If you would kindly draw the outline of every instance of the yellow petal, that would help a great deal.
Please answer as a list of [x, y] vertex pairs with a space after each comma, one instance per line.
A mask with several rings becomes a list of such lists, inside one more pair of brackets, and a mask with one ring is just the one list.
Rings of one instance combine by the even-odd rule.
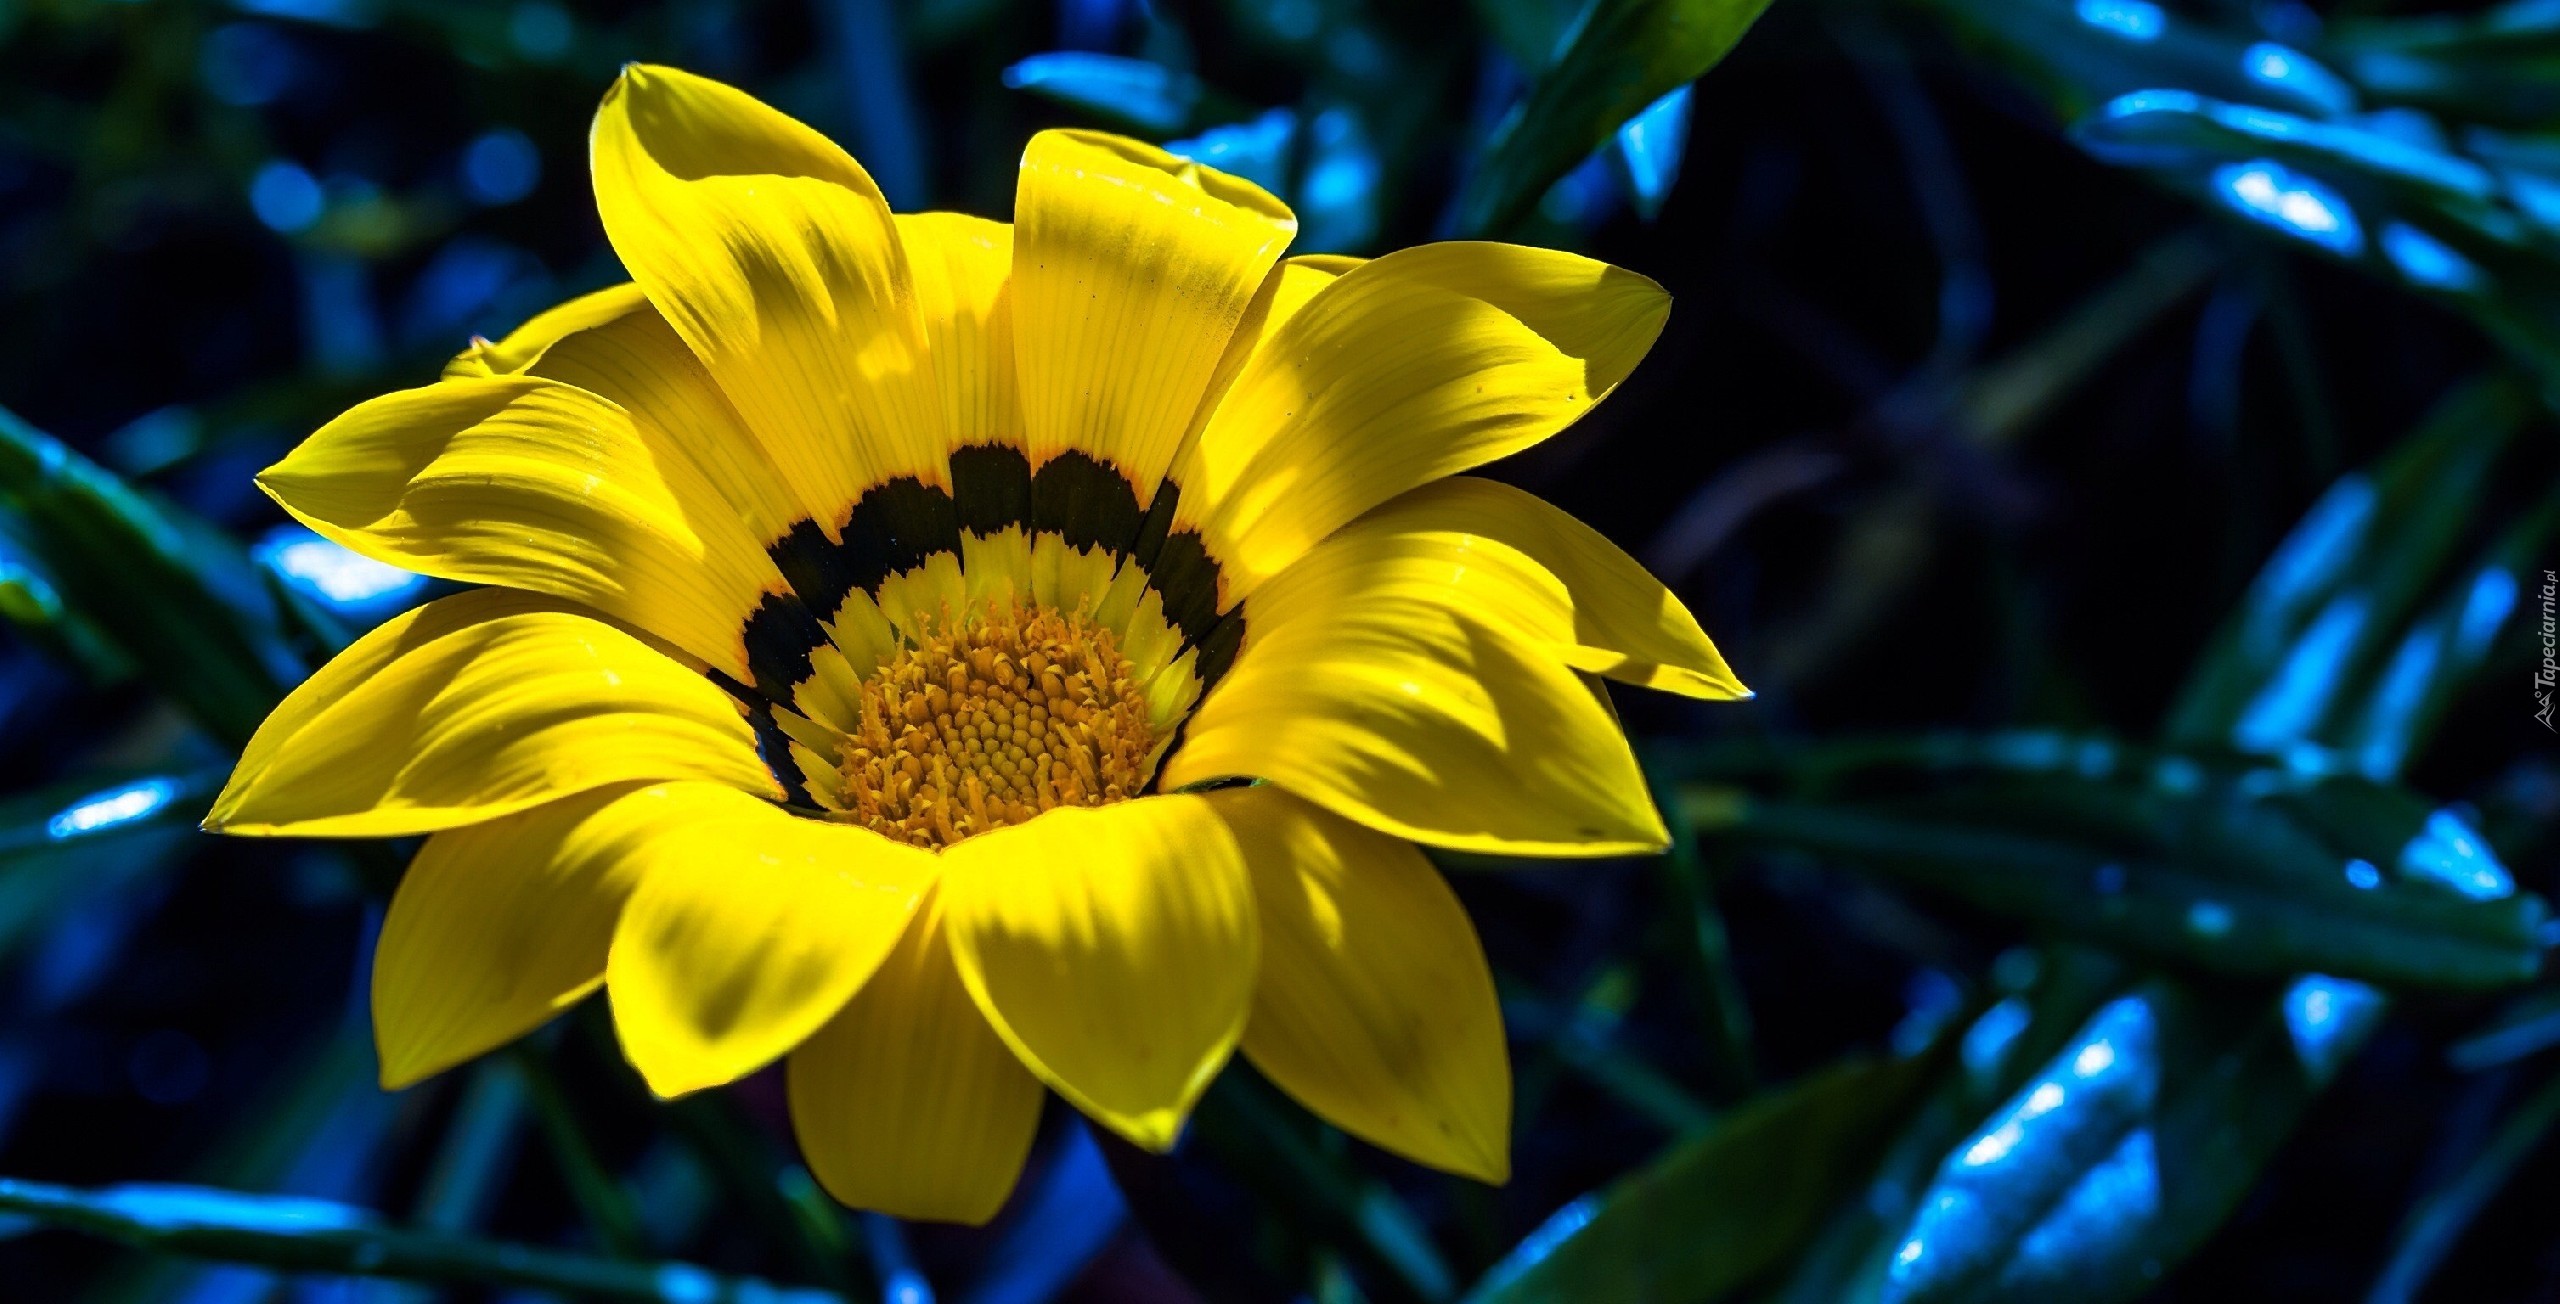
[[803, 818], [751, 798], [701, 789], [698, 803], [664, 824], [644, 849], [639, 879], [612, 940], [607, 970], [608, 997], [623, 1050], [655, 1094], [670, 1097], [732, 1081], [784, 1055], [837, 1013], [890, 952], [934, 875], [934, 856], [853, 826]]
[[[672, 449], [697, 468], [739, 517], [759, 549], [770, 545], [802, 517], [798, 498], [699, 360], [636, 286], [623, 286], [551, 311], [492, 347], [492, 365], [498, 369], [554, 379], [595, 394], [629, 411], [653, 443]], [[536, 331], [559, 332], [543, 340]], [[521, 357], [521, 366], [501, 366]]]
[[864, 491], [903, 475], [937, 487], [946, 484], [942, 412], [916, 311], [913, 285], [887, 205], [867, 173], [821, 134], [732, 88], [673, 68], [628, 65], [598, 111], [590, 143], [598, 207], [607, 236], [627, 269], [719, 383], [819, 527], [833, 536]]
[[[1684, 605], [1636, 562], [1595, 530], [1525, 491], [1477, 477], [1451, 477], [1413, 490], [1371, 511], [1333, 537], [1383, 559], [1400, 554], [1408, 572], [1438, 565], [1450, 586], [1449, 600], [1487, 619], [1499, 614], [1509, 632], [1546, 646], [1568, 665], [1620, 681], [1699, 698], [1725, 700], [1750, 696]], [[1560, 584], [1550, 586], [1532, 571], [1544, 571]]]
[[637, 846], [650, 837], [664, 802], [624, 785], [581, 793], [497, 820], [433, 835], [411, 863], [394, 894], [377, 944], [372, 981], [374, 1027], [384, 1088], [397, 1090], [521, 1036], [585, 996], [603, 981], [609, 942], [637, 874]]
[[1206, 801], [1194, 796], [1154, 796], [1098, 808], [1064, 808], [960, 842], [945, 852], [942, 888], [951, 943], [963, 982], [995, 1031], [1031, 1071], [1090, 1116], [1144, 1147], [1169, 1149], [1188, 1111], [1231, 1053], [1248, 1009], [1257, 958], [1251, 891], [1235, 841]]
[[1023, 432], [1015, 374], [1010, 278], [1013, 263], [1013, 231], [1010, 225], [956, 212], [899, 214], [895, 221], [912, 269], [918, 306], [953, 448], [990, 443], [1021, 449]]
[[770, 797], [781, 795], [737, 706], [713, 684], [622, 629], [531, 596], [486, 590], [438, 600], [377, 627], [294, 691], [259, 730], [205, 822], [208, 829], [237, 834], [362, 837], [414, 834], [486, 821], [595, 787], [640, 780], [696, 779]]
[[1037, 1129], [1041, 1087], [990, 1028], [959, 980], [936, 901], [929, 896], [890, 955], [845, 1007], [788, 1060], [789, 1102], [801, 1150], [821, 1185], [841, 1203], [905, 1218], [983, 1224], [997, 1212], [1012, 1189]]
[[742, 680], [752, 675], [744, 633], [749, 616], [787, 586], [729, 503], [664, 430], [596, 394], [545, 378], [513, 375], [451, 380], [370, 400], [329, 423], [259, 477], [259, 484], [296, 518], [359, 553], [400, 567], [455, 580], [527, 589], [577, 601], [655, 633]]
[[1198, 529], [1221, 570], [1221, 609], [1229, 607], [1339, 526], [1409, 488], [1529, 447], [1569, 425], [1614, 388], [1649, 348], [1667, 314], [1668, 298], [1647, 278], [1575, 255], [1499, 244], [1451, 243], [1401, 250], [1345, 271], [1262, 342], [1173, 470], [1181, 491], [1174, 529]]
[[1017, 252], [1013, 291], [1018, 372], [1034, 470], [1073, 450], [1105, 463], [1134, 489], [1137, 507], [1146, 507], [1190, 425], [1216, 365], [1254, 296], [1297, 228], [1293, 214], [1260, 188], [1140, 143], [1095, 132], [1052, 130], [1035, 135], [1023, 157], [1016, 199]]
[[[1624, 738], [1598, 690], [1539, 646], [1505, 630], [1512, 611], [1477, 614], [1452, 604], [1450, 565], [1417, 564], [1402, 551], [1357, 540], [1322, 545], [1259, 590], [1244, 606], [1242, 645], [1231, 670], [1205, 696], [1158, 780], [1167, 789], [1223, 777], [1260, 776], [1369, 827], [1426, 844], [1493, 854], [1566, 856], [1632, 854], [1657, 850], [1669, 840]], [[1483, 558], [1510, 564], [1512, 579], [1482, 591], [1530, 595], [1553, 611], [1569, 602], [1558, 581], [1501, 544], [1479, 540]]]
[[1411, 845], [1340, 819], [1271, 786], [1208, 794], [1237, 836], [1253, 879], [1262, 944], [1260, 977], [1241, 1048], [1259, 1070], [1329, 1123], [1418, 1162], [1497, 1184], [1507, 1179], [1511, 1084], [1502, 1023], [1490, 969], [1468, 917], [1438, 871]]

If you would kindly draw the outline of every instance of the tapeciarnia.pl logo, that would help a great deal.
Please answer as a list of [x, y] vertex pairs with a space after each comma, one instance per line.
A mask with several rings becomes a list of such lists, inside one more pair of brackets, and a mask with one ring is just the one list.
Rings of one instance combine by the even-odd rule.
[[2554, 723], [2554, 682], [2560, 682], [2560, 662], [2555, 662], [2555, 651], [2560, 651], [2560, 619], [2556, 619], [2556, 599], [2560, 599], [2560, 573], [2546, 568], [2539, 593], [2540, 607], [2539, 633], [2541, 656], [2534, 680], [2537, 709], [2535, 718], [2549, 730], [2560, 732]]

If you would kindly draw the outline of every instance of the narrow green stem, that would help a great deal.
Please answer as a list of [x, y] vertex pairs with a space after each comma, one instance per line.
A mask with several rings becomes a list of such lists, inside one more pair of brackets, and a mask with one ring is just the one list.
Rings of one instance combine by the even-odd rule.
[[630, 1197], [601, 1162], [557, 1079], [546, 1052], [522, 1040], [507, 1050], [508, 1061], [521, 1077], [536, 1118], [562, 1176], [600, 1244], [615, 1258], [638, 1259], [647, 1255], [646, 1236]]
[[1752, 1094], [1759, 1085], [1753, 1050], [1753, 1016], [1732, 964], [1729, 939], [1708, 866], [1700, 849], [1699, 832], [1675, 787], [1656, 779], [1655, 796], [1670, 835], [1670, 846], [1655, 862], [1664, 895], [1684, 925], [1679, 953], [1691, 987], [1703, 1044], [1709, 1091], [1714, 1103], [1730, 1105]]
[[386, 1226], [361, 1208], [319, 1200], [244, 1195], [212, 1188], [136, 1185], [86, 1190], [0, 1178], [0, 1210], [152, 1251], [277, 1269], [450, 1284], [546, 1290], [586, 1299], [664, 1304], [845, 1304], [841, 1296], [822, 1290], [776, 1286], [759, 1280], [724, 1276], [691, 1264], [626, 1262], [531, 1246]]
[[1449, 1299], [1455, 1291], [1451, 1271], [1411, 1210], [1390, 1191], [1321, 1152], [1314, 1129], [1299, 1124], [1275, 1091], [1238, 1065], [1231, 1065], [1201, 1098], [1191, 1121], [1202, 1143], [1228, 1173], [1270, 1202], [1275, 1212], [1296, 1223], [1300, 1235], [1341, 1252], [1351, 1264], [1368, 1269], [1368, 1283], [1382, 1298], [1415, 1304]]

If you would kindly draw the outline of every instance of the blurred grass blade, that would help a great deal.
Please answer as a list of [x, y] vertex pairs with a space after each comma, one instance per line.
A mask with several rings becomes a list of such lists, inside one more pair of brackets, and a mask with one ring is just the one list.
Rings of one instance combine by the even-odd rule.
[[2064, 119], [2073, 118], [2118, 95], [2145, 88], [2176, 87], [2295, 112], [2328, 115], [2353, 110], [2353, 89], [2306, 55], [2246, 34], [2223, 31], [2173, 13], [2150, 0], [1909, 0], [1914, 6], [1942, 18], [1960, 35], [2044, 94]]
[[1457, 200], [1455, 228], [1466, 237], [1496, 237], [1508, 232], [1555, 182], [1609, 142], [1621, 127], [1671, 91], [1702, 76], [1728, 53], [1767, 6], [1769, 0], [1595, 0], [1566, 38], [1554, 64], [1538, 72], [1526, 99], [1495, 130], [1482, 158]]
[[1648, 752], [1646, 769], [1671, 838], [1669, 849], [1655, 860], [1658, 884], [1673, 918], [1686, 924], [1678, 929], [1678, 962], [1688, 976], [1696, 1009], [1708, 1081], [1718, 1103], [1729, 1103], [1749, 1095], [1758, 1087], [1758, 1072], [1753, 1051], [1753, 1015], [1733, 964], [1723, 909], [1716, 895], [1716, 882], [1700, 849], [1698, 832], [1676, 790], [1660, 781], [1664, 770]]
[[2240, 604], [2211, 642], [2171, 712], [2165, 736], [2174, 744], [2275, 748], [2318, 734], [2361, 678], [2372, 673], [2435, 583], [2476, 516], [2478, 503], [2506, 445], [2530, 415], [2531, 394], [2515, 378], [2497, 371], [2455, 387], [2381, 463], [2343, 477], [2324, 494], [2267, 560]]
[[[2314, 969], [2398, 987], [2480, 991], [2529, 981], [2540, 968], [2543, 900], [2521, 893], [2460, 818], [2386, 787], [2341, 781], [2339, 801], [2323, 806], [2251, 800], [2235, 787], [2206, 786], [2191, 801], [2129, 792], [2105, 783], [2056, 782], [1963, 789], [1929, 801], [1885, 805], [1750, 799], [1706, 789], [1689, 796], [1700, 823], [1761, 844], [1797, 849], [1946, 894], [1974, 907], [2068, 936], [2211, 972], [2266, 977]], [[2341, 808], [2389, 826], [2340, 828]], [[2157, 836], [2142, 834], [2144, 821], [2157, 821]]]
[[1864, 1178], [1879, 1147], [1920, 1094], [1937, 1056], [1842, 1062], [1755, 1100], [1602, 1192], [1570, 1203], [1525, 1240], [1466, 1297], [1467, 1304], [1705, 1304], [1770, 1271], [1810, 1234], [1834, 1201]]
[[1428, 1301], [1446, 1300], [1455, 1293], [1455, 1277], [1415, 1214], [1394, 1193], [1325, 1151], [1312, 1120], [1257, 1076], [1231, 1064], [1204, 1094], [1191, 1122], [1201, 1144], [1231, 1176], [1268, 1202], [1271, 1216], [1318, 1244], [1329, 1245], [1369, 1272], [1368, 1284], [1379, 1298]]
[[2153, 164], [2212, 158], [2267, 156], [2306, 167], [2333, 168], [2390, 183], [2421, 198], [2484, 202], [2498, 194], [2498, 181], [2478, 162], [2362, 125], [2330, 122], [2211, 98], [2181, 89], [2154, 88], [2128, 92], [2075, 124], [2074, 135], [2082, 145], [2108, 161]]
[[2554, 537], [2560, 535], [2560, 488], [2556, 488], [2539, 506], [2511, 527], [2470, 574], [2445, 588], [2434, 609], [2402, 638], [2349, 722], [2340, 742], [2364, 774], [2380, 776], [2399, 772], [2420, 740], [2430, 735], [2463, 687], [2482, 669], [2498, 645], [2498, 636], [2525, 607], [2521, 599], [2531, 591]]
[[104, 469], [0, 409], [0, 506], [23, 526], [10, 532], [42, 563], [65, 604], [99, 630], [154, 683], [227, 744], [241, 745], [304, 669], [282, 639], [273, 598], [241, 550], [209, 529], [193, 529]]
[[33, 934], [57, 922], [57, 912], [67, 900], [154, 872], [193, 839], [193, 829], [222, 780], [220, 773], [200, 772], [190, 775], [147, 773], [120, 778], [99, 777], [38, 788], [0, 799], [0, 956], [8, 955]]
[[566, 1187], [601, 1246], [615, 1259], [633, 1260], [645, 1257], [648, 1249], [642, 1223], [628, 1192], [606, 1167], [588, 1136], [588, 1128], [553, 1067], [549, 1042], [539, 1045], [521, 1040], [503, 1050], [504, 1061], [514, 1069]]
[[2555, 1124], [2560, 1124], [2560, 1075], [2555, 1075], [2501, 1123], [2489, 1142], [2446, 1182], [2420, 1196], [2410, 1207], [2395, 1238], [2391, 1255], [2366, 1298], [2366, 1304], [2414, 1304], [2439, 1264], [2479, 1213], [2495, 1198], [2522, 1163], [2546, 1143]]
[[1202, 87], [1196, 77], [1147, 60], [1081, 51], [1059, 51], [1028, 56], [1004, 70], [1003, 84], [1086, 112], [1115, 125], [1160, 138], [1181, 132], [1193, 119], [1202, 99]]
[[756, 1280], [724, 1277], [686, 1263], [632, 1264], [536, 1247], [390, 1227], [363, 1208], [316, 1199], [246, 1195], [205, 1187], [135, 1184], [90, 1190], [0, 1178], [0, 1210], [149, 1250], [295, 1271], [559, 1291], [584, 1298], [657, 1304], [830, 1304], [842, 1298], [829, 1292], [779, 1287]]
[[2454, 1067], [2466, 1072], [2479, 1072], [2528, 1057], [2560, 1043], [2560, 987], [2545, 987], [2516, 996], [2485, 1025], [2448, 1048], [2447, 1059]]
[[2246, 1000], [2159, 980], [2107, 1005], [1996, 1114], [1948, 1153], [1891, 1258], [1879, 1297], [1886, 1304], [2110, 1304], [2148, 1294], [2159, 1275], [2194, 1249], [2235, 1207], [2318, 1090], [2333, 1077], [2379, 1019], [2383, 1001], [2368, 987], [2314, 975], [2291, 982], [2279, 995]]

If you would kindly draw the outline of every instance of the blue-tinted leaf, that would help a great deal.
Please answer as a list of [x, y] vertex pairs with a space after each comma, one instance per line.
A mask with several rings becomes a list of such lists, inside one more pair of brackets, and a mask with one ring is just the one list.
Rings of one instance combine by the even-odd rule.
[[560, 1291], [587, 1298], [661, 1304], [679, 1300], [704, 1304], [829, 1304], [841, 1298], [829, 1292], [777, 1287], [761, 1281], [728, 1278], [688, 1264], [651, 1264], [601, 1259], [539, 1247], [498, 1243], [389, 1227], [368, 1210], [336, 1201], [247, 1194], [197, 1186], [129, 1184], [92, 1191], [0, 1178], [0, 1210], [155, 1251], [302, 1271]]
[[1197, 78], [1150, 61], [1081, 51], [1061, 51], [1030, 56], [1005, 69], [1004, 84], [1090, 112], [1108, 121], [1151, 135], [1162, 136], [1180, 132], [1190, 121], [1203, 93]]
[[106, 470], [0, 410], [0, 510], [17, 522], [9, 532], [44, 567], [62, 602], [101, 632], [153, 683], [229, 744], [241, 744], [304, 669], [281, 635], [277, 608], [245, 556], [224, 537], [148, 499]]
[[1287, 108], [1274, 108], [1247, 122], [1212, 127], [1191, 138], [1167, 142], [1165, 148], [1172, 153], [1253, 181], [1276, 194], [1287, 195], [1289, 162], [1298, 129], [1297, 116]]
[[1637, 212], [1649, 221], [1658, 217], [1677, 179], [1686, 146], [1693, 94], [1691, 87], [1685, 85], [1663, 96], [1618, 129], [1615, 149]]
[[1958, 1035], [1955, 1071], [1940, 1074], [1928, 1096], [1885, 1149], [1871, 1181], [1838, 1204], [1821, 1233], [1800, 1257], [1782, 1287], [1766, 1296], [1767, 1304], [1875, 1304], [1920, 1196], [1947, 1152], [2060, 1051], [2100, 1007], [2127, 991], [2128, 966], [2106, 953], [2075, 946], [2006, 952], [2000, 971], [2024, 970], [2012, 991], [1979, 1015]]
[[2397, 1232], [2393, 1250], [2366, 1299], [2366, 1304], [2414, 1304], [2433, 1272], [2477, 1216], [2495, 1198], [2520, 1166], [2544, 1144], [2556, 1124], [2560, 1126], [2560, 1077], [2554, 1077], [2505, 1117], [2487, 1143], [2411, 1204]]
[[1894, 878], [2063, 935], [2218, 973], [2267, 977], [2312, 969], [2394, 986], [2470, 990], [2528, 982], [2538, 970], [2547, 905], [2522, 893], [2479, 835], [2457, 815], [2396, 787], [2317, 768], [2215, 769], [2172, 755], [2132, 772], [1997, 778], [1952, 784], [1926, 796], [1867, 801], [1792, 801], [1710, 793], [1694, 799], [1701, 824], [1720, 823], [1730, 837], [1814, 853], [1838, 864]]
[[2306, 1107], [2380, 1018], [2382, 999], [2368, 987], [2314, 975], [2292, 981], [2276, 995], [2247, 1000], [2164, 982], [2148, 983], [2104, 1007], [2042, 1070], [1945, 1157], [1892, 1255], [1879, 1298], [1891, 1304], [2107, 1304], [2140, 1296], [2227, 1216]]
[[2451, 1047], [2447, 1057], [2454, 1066], [2468, 1072], [2477, 1072], [2519, 1060], [2560, 1044], [2560, 988], [2546, 987], [2517, 996], [2486, 1023]]
[[2325, 121], [2256, 106], [2213, 99], [2180, 89], [2143, 89], [2117, 97], [2075, 125], [2075, 135], [2086, 148], [2111, 161], [2147, 164], [2261, 155], [2308, 167], [2346, 171], [2461, 200], [2484, 201], [2498, 193], [2496, 178], [2478, 162], [2353, 122]]
[[1609, 142], [1619, 128], [1665, 94], [1701, 76], [1725, 56], [1767, 6], [1767, 0], [1596, 0], [1569, 35], [1554, 63], [1537, 73], [1527, 98], [1497, 129], [1458, 199], [1456, 226], [1463, 235], [1499, 235], [1516, 224], [1555, 182]]
[[1843, 1062], [1749, 1103], [1603, 1191], [1568, 1204], [1525, 1240], [1468, 1295], [1469, 1304], [1699, 1304], [1724, 1296], [1776, 1266], [1813, 1231], [1821, 1215], [1868, 1173], [1877, 1151], [1926, 1085], [1934, 1056], [1891, 1060]]
[[1353, 252], [1369, 249], [1378, 235], [1384, 166], [1373, 138], [1357, 109], [1338, 105], [1316, 112], [1306, 125], [1307, 159], [1299, 183], [1290, 193], [1302, 227], [1295, 247], [1304, 252]]
[[2150, 0], [1918, 0], [1962, 36], [2036, 86], [2066, 119], [2078, 116], [2121, 94], [2165, 86], [2310, 115], [2330, 116], [2353, 111], [2356, 96], [2344, 81], [2304, 52], [2248, 35], [2227, 32], [2187, 19]]
[[2373, 467], [2339, 479], [2278, 547], [2195, 669], [2170, 718], [2167, 734], [2174, 742], [2207, 747], [2230, 743], [2272, 753], [2299, 741], [2328, 739], [2353, 713], [2354, 691], [2382, 672], [2391, 648], [2431, 592], [2472, 520], [2474, 506], [2507, 440], [2523, 426], [2532, 396], [2512, 378], [2494, 374], [2455, 388], [2393, 453]]

